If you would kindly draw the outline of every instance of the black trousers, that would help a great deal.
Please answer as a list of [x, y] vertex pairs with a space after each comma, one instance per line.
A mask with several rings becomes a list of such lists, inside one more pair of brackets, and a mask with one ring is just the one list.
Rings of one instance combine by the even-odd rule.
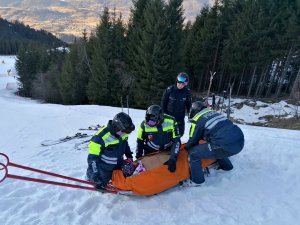
[[219, 168], [228, 171], [234, 168], [231, 162], [228, 157], [232, 155], [234, 155], [225, 151], [221, 148], [216, 148], [212, 147], [209, 143], [204, 143], [206, 144], [200, 144], [193, 147], [188, 151], [190, 170], [191, 176], [191, 180], [196, 183], [199, 184], [203, 183], [205, 180], [202, 167], [201, 160], [204, 159], [216, 159], [219, 164]]
[[185, 121], [183, 120], [178, 120], [177, 122], [179, 130], [179, 133], [181, 137], [184, 135], [185, 127]]

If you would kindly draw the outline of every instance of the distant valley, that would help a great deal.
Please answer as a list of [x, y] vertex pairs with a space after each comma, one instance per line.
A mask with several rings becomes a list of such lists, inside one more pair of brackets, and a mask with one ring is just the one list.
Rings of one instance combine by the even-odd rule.
[[[112, 9], [116, 8], [117, 13], [122, 12], [123, 17], [126, 21], [129, 17], [132, 4], [132, 0], [61, 0], [0, 0], [0, 15], [1, 17], [10, 21], [18, 20], [36, 29], [43, 29], [52, 33], [63, 40], [68, 42], [73, 40], [74, 36], [82, 36], [83, 29], [86, 29], [89, 33], [94, 30], [99, 22], [99, 15], [102, 13], [104, 5]], [[183, 5], [186, 19], [192, 20], [199, 14], [201, 7], [205, 4], [209, 4], [213, 0], [184, 0]]]

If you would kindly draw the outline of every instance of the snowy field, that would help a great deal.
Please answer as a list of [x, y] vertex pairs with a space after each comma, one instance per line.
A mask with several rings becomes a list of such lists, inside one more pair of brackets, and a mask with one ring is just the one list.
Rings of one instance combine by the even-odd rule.
[[[155, 196], [149, 197], [134, 197], [108, 194], [29, 182], [7, 179], [0, 184], [0, 225], [87, 225], [91, 224], [96, 225], [132, 224], [155, 225], [191, 224], [224, 225], [242, 224], [253, 225], [296, 225], [300, 220], [300, 150], [300, 131], [266, 128], [241, 125], [246, 141], [244, 149], [240, 154], [231, 158], [235, 169], [229, 172], [217, 171], [211, 171], [211, 175], [201, 187], [185, 188], [174, 188]], [[36, 101], [19, 97], [14, 95], [14, 90], [6, 90], [6, 84], [16, 82], [13, 76], [7, 76], [6, 72], [7, 68], [0, 64], [0, 151], [8, 155], [11, 162], [81, 179], [84, 179], [87, 165], [87, 149], [76, 150], [74, 146], [83, 140], [75, 140], [53, 146], [43, 147], [40, 143], [45, 140], [53, 140], [72, 135], [78, 132], [93, 134], [93, 131], [80, 131], [79, 129], [98, 124], [103, 125], [122, 109], [118, 108], [92, 105], [86, 106], [67, 106], [51, 104], [42, 104]], [[9, 173], [45, 179], [49, 178], [45, 176], [9, 167]], [[130, 114], [137, 127], [143, 119], [145, 111], [130, 109]], [[135, 152], [136, 130], [129, 137], [130, 145]], [[15, 62], [7, 57], [0, 56], [0, 63], [4, 59], [7, 64]], [[186, 125], [186, 133], [182, 140], [187, 141], [190, 123]], [[0, 181], [4, 171], [0, 170]], [[51, 179], [62, 183], [61, 179]]]

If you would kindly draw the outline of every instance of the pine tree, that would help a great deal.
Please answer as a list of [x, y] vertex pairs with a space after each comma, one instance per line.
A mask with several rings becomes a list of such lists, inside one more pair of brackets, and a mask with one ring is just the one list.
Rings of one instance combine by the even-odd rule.
[[170, 50], [170, 59], [168, 59], [170, 64], [169, 74], [168, 79], [168, 83], [173, 83], [174, 79], [174, 78], [179, 72], [183, 70], [183, 51], [184, 47], [183, 30], [183, 25], [184, 19], [183, 12], [183, 8], [182, 4], [183, 0], [170, 0], [167, 5], [166, 8], [166, 21], [169, 23], [168, 26], [167, 36], [168, 40], [168, 47]]
[[131, 10], [131, 15], [129, 20], [127, 36], [126, 37], [127, 40], [126, 45], [126, 53], [125, 60], [127, 67], [127, 80], [129, 80], [129, 90], [133, 92], [132, 99], [135, 107], [140, 107], [136, 100], [136, 96], [142, 94], [143, 90], [140, 92], [136, 90], [136, 88], [140, 82], [140, 67], [143, 63], [142, 57], [140, 57], [143, 53], [141, 48], [142, 40], [142, 36], [143, 30], [145, 26], [144, 13], [146, 5], [149, 0], [137, 0], [133, 2], [133, 7]]
[[120, 100], [121, 96], [129, 94], [130, 82], [126, 79], [129, 79], [127, 73], [126, 74], [125, 56], [126, 41], [125, 37], [125, 33], [126, 29], [123, 23], [122, 18], [122, 13], [117, 17], [115, 10], [112, 16], [111, 40], [111, 47], [112, 51], [111, 62], [109, 85], [110, 93], [114, 93], [111, 97], [111, 104], [116, 106], [120, 106]]
[[141, 40], [135, 45], [139, 51], [140, 64], [138, 69], [135, 73], [135, 79], [136, 83], [134, 91], [136, 104], [140, 107], [145, 107], [154, 103], [159, 104], [164, 89], [165, 89], [168, 78], [168, 74], [170, 70], [170, 63], [169, 59], [171, 54], [168, 43], [167, 33], [168, 29], [168, 22], [166, 22], [165, 5], [161, 0], [153, 0], [148, 2], [143, 15], [143, 19], [145, 23], [144, 29], [140, 32], [141, 36]]
[[23, 46], [20, 50], [17, 56], [16, 64], [16, 68], [19, 76], [18, 79], [21, 84], [20, 90], [20, 94], [27, 97], [31, 97], [32, 95], [32, 83], [36, 77], [38, 72], [40, 71], [40, 59], [43, 59], [42, 55], [43, 55], [47, 54], [46, 49], [41, 46], [31, 45], [27, 45], [29, 46]]
[[95, 40], [93, 48], [92, 59], [92, 63], [91, 67], [92, 73], [88, 85], [88, 90], [87, 90], [89, 102], [96, 104], [109, 104], [110, 100], [109, 86], [109, 81], [111, 57], [111, 52], [110, 45], [111, 47], [110, 33], [111, 25], [109, 13], [108, 8], [105, 8], [103, 13], [100, 19], [101, 21], [100, 25], [97, 28]]
[[78, 76], [75, 65], [76, 65], [78, 56], [76, 41], [72, 46], [69, 53], [66, 58], [63, 66], [62, 73], [60, 79], [60, 91], [62, 98], [64, 104], [74, 104], [76, 101], [75, 93], [76, 77]]

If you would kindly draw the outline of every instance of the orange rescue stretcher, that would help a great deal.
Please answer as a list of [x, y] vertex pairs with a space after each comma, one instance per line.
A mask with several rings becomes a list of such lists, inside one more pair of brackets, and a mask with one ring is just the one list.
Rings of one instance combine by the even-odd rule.
[[[114, 170], [112, 178], [112, 185], [122, 190], [131, 191], [136, 195], [147, 196], [157, 194], [162, 192], [174, 186], [178, 185], [179, 182], [189, 178], [190, 176], [190, 172], [188, 160], [188, 155], [187, 150], [183, 149], [185, 145], [181, 145], [181, 150], [178, 156], [176, 167], [176, 171], [173, 173], [169, 172], [168, 166], [163, 164], [170, 158], [169, 153], [161, 152], [157, 154], [149, 155], [145, 156], [141, 159], [142, 163], [146, 169], [146, 171], [140, 173], [129, 177], [124, 177], [122, 170]], [[203, 159], [202, 162], [202, 168], [204, 169], [216, 163], [216, 160]]]

